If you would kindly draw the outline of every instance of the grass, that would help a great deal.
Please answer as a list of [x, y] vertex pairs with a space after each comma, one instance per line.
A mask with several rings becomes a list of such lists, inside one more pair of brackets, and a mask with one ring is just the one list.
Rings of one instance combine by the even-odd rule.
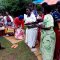
[[37, 60], [37, 57], [33, 54], [35, 53], [32, 53], [25, 43], [23, 41], [18, 43], [19, 46], [15, 49], [11, 48], [11, 44], [12, 45], [9, 41], [2, 37], [0, 37], [0, 41], [3, 47], [5, 47], [5, 49], [4, 50], [0, 50], [0, 60]]

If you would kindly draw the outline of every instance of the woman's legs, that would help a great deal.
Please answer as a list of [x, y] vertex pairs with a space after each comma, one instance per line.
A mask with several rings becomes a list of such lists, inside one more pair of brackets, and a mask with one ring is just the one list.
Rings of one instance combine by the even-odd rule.
[[40, 45], [40, 51], [42, 55], [43, 60], [53, 60], [53, 56], [55, 47], [55, 34], [54, 33], [47, 35], [49, 34], [44, 33], [40, 35], [43, 35], [40, 37], [42, 37]]
[[[26, 37], [28, 38], [26, 39], [28, 44], [28, 45], [30, 48], [34, 47], [36, 42], [36, 38], [37, 38], [37, 29], [34, 28], [28, 29], [27, 36]], [[28, 37], [27, 36], [28, 36]]]

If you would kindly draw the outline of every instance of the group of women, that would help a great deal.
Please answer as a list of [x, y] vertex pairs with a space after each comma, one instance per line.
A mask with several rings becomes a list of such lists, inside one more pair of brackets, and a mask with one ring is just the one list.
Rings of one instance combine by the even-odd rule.
[[[0, 30], [3, 30], [7, 27], [10, 26], [14, 27], [12, 26], [14, 26], [13, 22], [13, 18], [10, 16], [8, 12], [5, 12], [5, 16], [2, 15], [2, 13], [0, 13]], [[4, 49], [5, 48], [1, 46], [1, 42], [0, 44], [0, 49]], [[3, 31], [2, 32], [5, 33]], [[4, 29], [4, 27], [5, 27], [5, 28]], [[1, 31], [0, 32], [1, 33]]]
[[[57, 60], [59, 60], [60, 58], [60, 45], [59, 47], [60, 42], [59, 39], [60, 41], [59, 35], [60, 37], [60, 29], [59, 31], [60, 27], [60, 24], [59, 26], [60, 22], [60, 2], [59, 2], [55, 5], [57, 6], [56, 10], [58, 8], [57, 13], [55, 9], [55, 11], [52, 12], [52, 10], [51, 5], [50, 7], [47, 3], [43, 3], [42, 6], [44, 10], [44, 17], [42, 21], [41, 15], [38, 19], [37, 17], [39, 16], [37, 13], [36, 9], [32, 10], [34, 9], [31, 9], [31, 5], [29, 5], [30, 7], [26, 9], [26, 14], [24, 14], [24, 19], [26, 27], [27, 25], [26, 30], [26, 36], [25, 43], [29, 46], [32, 51], [33, 51], [33, 50], [35, 47], [36, 42], [37, 38], [37, 34], [38, 30], [39, 27], [41, 32], [40, 41], [40, 53], [42, 56], [42, 60], [53, 60], [53, 58]], [[57, 26], [54, 25], [58, 24], [57, 25]]]
[[[59, 10], [56, 10], [52, 12], [51, 13], [52, 10], [51, 5], [50, 7], [47, 3], [43, 3], [42, 6], [42, 7], [44, 11], [43, 14], [45, 15], [41, 16], [39, 15], [36, 9], [36, 6], [33, 4], [29, 4], [29, 5], [26, 9], [26, 15], [25, 13], [23, 18], [23, 16], [16, 17], [14, 22], [17, 27], [18, 25], [18, 27], [20, 30], [19, 25], [21, 27], [22, 24], [22, 28], [21, 29], [25, 28], [24, 27], [24, 23], [26, 27], [26, 31], [25, 29], [26, 33], [25, 42], [29, 47], [31, 50], [31, 51], [35, 51], [37, 49], [35, 47], [37, 39], [38, 31], [39, 28], [41, 34], [40, 39], [40, 53], [42, 57], [42, 60], [53, 60], [53, 58], [57, 60], [59, 60], [60, 58], [60, 45], [59, 47], [60, 43], [60, 37], [59, 39], [60, 35], [60, 29], [59, 31], [60, 27], [60, 3], [59, 1], [56, 5], [58, 9]], [[6, 18], [9, 20], [7, 21], [10, 22], [10, 18], [11, 18], [11, 20], [12, 23], [10, 23], [8, 25], [12, 25], [12, 26], [14, 25], [12, 24], [13, 22], [12, 18], [8, 15], [8, 13], [6, 12], [7, 15], [8, 17], [9, 16], [9, 17]], [[6, 19], [5, 20], [6, 16], [5, 18], [4, 16], [5, 22], [6, 27], [7, 25]], [[18, 38], [18, 37], [19, 36], [15, 37]]]

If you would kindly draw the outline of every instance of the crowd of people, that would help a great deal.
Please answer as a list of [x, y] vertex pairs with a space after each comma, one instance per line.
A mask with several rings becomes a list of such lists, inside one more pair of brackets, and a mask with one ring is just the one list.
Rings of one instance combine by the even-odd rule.
[[[52, 59], [60, 60], [60, 45], [59, 47], [60, 43], [60, 1], [58, 2], [57, 3], [55, 7], [56, 8], [52, 7], [54, 8], [53, 10], [51, 6], [44, 2], [45, 3], [41, 3], [43, 4], [41, 5], [43, 9], [43, 11], [40, 15], [39, 13], [37, 9], [36, 10], [36, 5], [34, 4], [29, 4], [27, 8], [26, 9], [26, 13], [23, 15], [19, 15], [21, 16], [15, 17], [14, 19], [7, 13], [9, 12], [6, 12], [6, 16], [3, 17], [0, 13], [0, 26], [2, 26], [2, 23], [5, 27], [9, 26], [14, 27], [15, 31], [15, 38], [18, 39], [24, 39], [26, 44], [31, 50], [32, 51], [36, 51], [36, 44], [37, 40], [39, 45], [40, 43], [40, 53], [42, 57], [42, 60], [54, 60]], [[25, 26], [25, 31], [24, 29]], [[1, 43], [0, 46], [1, 48]]]

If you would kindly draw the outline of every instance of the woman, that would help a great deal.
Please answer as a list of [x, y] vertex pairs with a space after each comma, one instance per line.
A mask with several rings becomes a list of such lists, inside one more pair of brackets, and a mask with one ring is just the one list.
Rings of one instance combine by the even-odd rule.
[[5, 26], [14, 26], [13, 22], [13, 18], [10, 16], [8, 12], [6, 12], [6, 16], [4, 16], [4, 22]]
[[[26, 31], [26, 38], [25, 43], [31, 48], [35, 47], [35, 44], [37, 36], [37, 28], [28, 28], [27, 26]], [[32, 13], [30, 12], [32, 12], [30, 8], [27, 8], [26, 10], [26, 14], [24, 14], [25, 25], [26, 24], [31, 24], [31, 23], [36, 21], [36, 18], [34, 14]]]
[[15, 38], [18, 39], [23, 40], [25, 36], [23, 28], [24, 28], [24, 19], [23, 21], [24, 17], [25, 16], [21, 15], [17, 17], [14, 19], [14, 22], [17, 29], [15, 29]]
[[53, 12], [54, 22], [55, 20], [55, 25], [54, 29], [56, 34], [56, 43], [55, 50], [54, 59], [59, 60], [60, 60], [60, 2], [57, 2], [56, 6], [58, 10]]
[[36, 18], [38, 15], [38, 11], [37, 13], [36, 5], [33, 3], [31, 3], [27, 6], [31, 8], [32, 12], [35, 16]]
[[25, 16], [21, 15], [19, 16], [14, 19], [14, 23], [17, 29], [18, 28], [20, 24], [21, 25], [23, 30], [24, 28], [24, 17]]
[[42, 59], [45, 60], [53, 60], [53, 56], [55, 47], [55, 33], [53, 29], [54, 25], [54, 21], [52, 15], [50, 13], [51, 10], [49, 5], [48, 5], [44, 3], [42, 5], [44, 9], [44, 15], [45, 13], [43, 22], [40, 26], [41, 30], [41, 34], [40, 47], [40, 52], [42, 56]]
[[[6, 36], [13, 35], [14, 35], [14, 27], [13, 18], [8, 14], [10, 13], [6, 12], [6, 16], [4, 16], [4, 24], [6, 28], [5, 27], [5, 32]], [[11, 29], [11, 30], [10, 31], [10, 29]], [[12, 32], [12, 30], [13, 30], [13, 31]]]

